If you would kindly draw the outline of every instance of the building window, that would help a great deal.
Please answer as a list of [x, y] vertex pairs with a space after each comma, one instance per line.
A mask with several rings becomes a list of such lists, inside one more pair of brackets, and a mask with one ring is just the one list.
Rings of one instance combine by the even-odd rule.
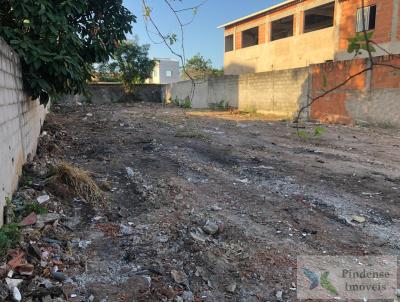
[[167, 70], [165, 74], [166, 74], [166, 77], [172, 77], [172, 71], [171, 70]]
[[272, 41], [285, 38], [292, 36], [293, 36], [293, 25], [294, 19], [293, 15], [271, 22], [271, 41]]
[[154, 70], [153, 73], [153, 77], [155, 77], [153, 78], [158, 77], [158, 73], [157, 70]]
[[232, 35], [227, 35], [229, 36], [225, 36], [225, 52], [228, 52], [233, 51], [234, 47], [233, 49], [234, 43], [234, 36]]
[[357, 13], [356, 32], [362, 32], [363, 30], [363, 16], [362, 14], [364, 10], [364, 13], [365, 30], [371, 30], [375, 29], [376, 19], [376, 7], [377, 6], [373, 5], [372, 6], [368, 6], [363, 8], [358, 8]]
[[309, 10], [305, 11], [304, 16], [304, 33], [305, 33], [330, 27], [334, 26], [334, 17], [335, 3], [333, 2], [328, 4], [316, 7]]
[[242, 34], [242, 48], [250, 47], [251, 46], [258, 45], [259, 38], [258, 34], [259, 32], [258, 27], [256, 27], [243, 31]]

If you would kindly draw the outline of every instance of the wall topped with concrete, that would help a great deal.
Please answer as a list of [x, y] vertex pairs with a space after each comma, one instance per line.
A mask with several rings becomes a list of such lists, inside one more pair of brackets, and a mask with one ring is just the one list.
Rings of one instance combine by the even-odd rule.
[[0, 225], [3, 224], [3, 208], [6, 197], [11, 197], [18, 184], [18, 180], [21, 173], [23, 164], [35, 154], [39, 135], [47, 112], [44, 106], [40, 105], [38, 101], [29, 99], [24, 93], [22, 89], [22, 78], [20, 64], [18, 57], [14, 54], [13, 50], [0, 38], [0, 142]]

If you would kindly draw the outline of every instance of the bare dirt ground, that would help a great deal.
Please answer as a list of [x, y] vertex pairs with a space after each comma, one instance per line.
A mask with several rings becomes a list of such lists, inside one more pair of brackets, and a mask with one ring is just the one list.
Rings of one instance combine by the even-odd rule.
[[[59, 188], [45, 188], [64, 215], [62, 222], [68, 226], [67, 239], [52, 235], [69, 247], [75, 264], [66, 267], [64, 273], [73, 279], [68, 285], [75, 301], [169, 301], [280, 301], [280, 291], [284, 301], [296, 301], [296, 256], [301, 255], [351, 255], [398, 254], [400, 246], [400, 136], [398, 130], [355, 127], [329, 126], [322, 137], [303, 140], [297, 137], [295, 129], [287, 122], [270, 122], [258, 116], [217, 112], [184, 111], [173, 106], [140, 103], [99, 106], [58, 106], [48, 119], [38, 156], [29, 175], [34, 179], [41, 178], [39, 168], [57, 160], [63, 160], [91, 172], [95, 181], [104, 189], [107, 201], [101, 206], [64, 195]], [[353, 220], [355, 214], [367, 220], [361, 224]]]

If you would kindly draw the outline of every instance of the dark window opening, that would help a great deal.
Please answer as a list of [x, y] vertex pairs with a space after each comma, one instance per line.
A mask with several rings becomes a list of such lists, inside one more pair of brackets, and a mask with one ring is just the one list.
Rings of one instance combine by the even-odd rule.
[[234, 47], [234, 36], [232, 35], [227, 35], [229, 36], [225, 36], [225, 52], [228, 52], [233, 51]]
[[293, 36], [293, 21], [294, 19], [292, 14], [291, 16], [280, 19], [272, 22], [271, 25], [271, 41], [282, 39], [288, 37]]
[[242, 48], [258, 45], [259, 38], [258, 33], [259, 32], [258, 27], [256, 27], [243, 31], [242, 34]]
[[[371, 30], [375, 29], [376, 23], [376, 6], [374, 5], [372, 6], [368, 6], [363, 8], [359, 8], [357, 11], [357, 15], [356, 30], [358, 32], [362, 32], [363, 30], [363, 24], [365, 21], [365, 30]], [[364, 13], [364, 21], [363, 18], [363, 11]]]
[[328, 4], [313, 8], [304, 12], [304, 32], [305, 33], [326, 28], [334, 26], [334, 15], [335, 3], [333, 2]]

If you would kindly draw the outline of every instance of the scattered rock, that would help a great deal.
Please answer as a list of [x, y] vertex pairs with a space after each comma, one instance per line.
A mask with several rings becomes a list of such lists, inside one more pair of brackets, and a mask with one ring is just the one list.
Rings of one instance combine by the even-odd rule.
[[186, 302], [193, 302], [194, 300], [194, 294], [190, 291], [184, 291], [182, 295], [183, 301]]
[[208, 234], [211, 235], [213, 235], [217, 233], [219, 229], [219, 227], [217, 223], [209, 220], [208, 219], [205, 225], [204, 225], [202, 229]]
[[134, 172], [132, 168], [128, 167], [126, 167], [126, 171], [129, 178], [133, 178], [134, 176]]
[[56, 280], [62, 282], [66, 281], [67, 280], [67, 276], [64, 273], [56, 271], [53, 271], [52, 273], [52, 277]]
[[179, 284], [187, 284], [188, 282], [188, 277], [185, 272], [181, 271], [173, 270], [171, 271], [171, 275], [175, 282]]
[[203, 243], [207, 242], [206, 241], [206, 237], [205, 239], [204, 233], [201, 229], [197, 229], [194, 231], [192, 231], [189, 233], [191, 238], [195, 240], [196, 241]]
[[133, 230], [135, 229], [130, 226], [126, 226], [121, 224], [120, 226], [120, 230], [122, 234], [126, 236], [133, 235], [135, 231]]
[[352, 218], [352, 220], [358, 223], [364, 223], [366, 222], [366, 218], [362, 216], [357, 215], [353, 215]]
[[276, 297], [278, 301], [283, 301], [283, 291], [280, 290], [276, 292]]
[[229, 284], [226, 286], [226, 291], [230, 293], [234, 293], [236, 290], [237, 285], [235, 284], [237, 283], [233, 282]]
[[37, 202], [40, 204], [42, 204], [48, 201], [49, 199], [50, 201], [50, 196], [48, 195], [44, 195], [37, 197]]
[[54, 213], [49, 213], [45, 214], [37, 215], [37, 222], [36, 224], [40, 225], [44, 225], [50, 223], [55, 222], [55, 221], [60, 219], [62, 217], [58, 214]]

